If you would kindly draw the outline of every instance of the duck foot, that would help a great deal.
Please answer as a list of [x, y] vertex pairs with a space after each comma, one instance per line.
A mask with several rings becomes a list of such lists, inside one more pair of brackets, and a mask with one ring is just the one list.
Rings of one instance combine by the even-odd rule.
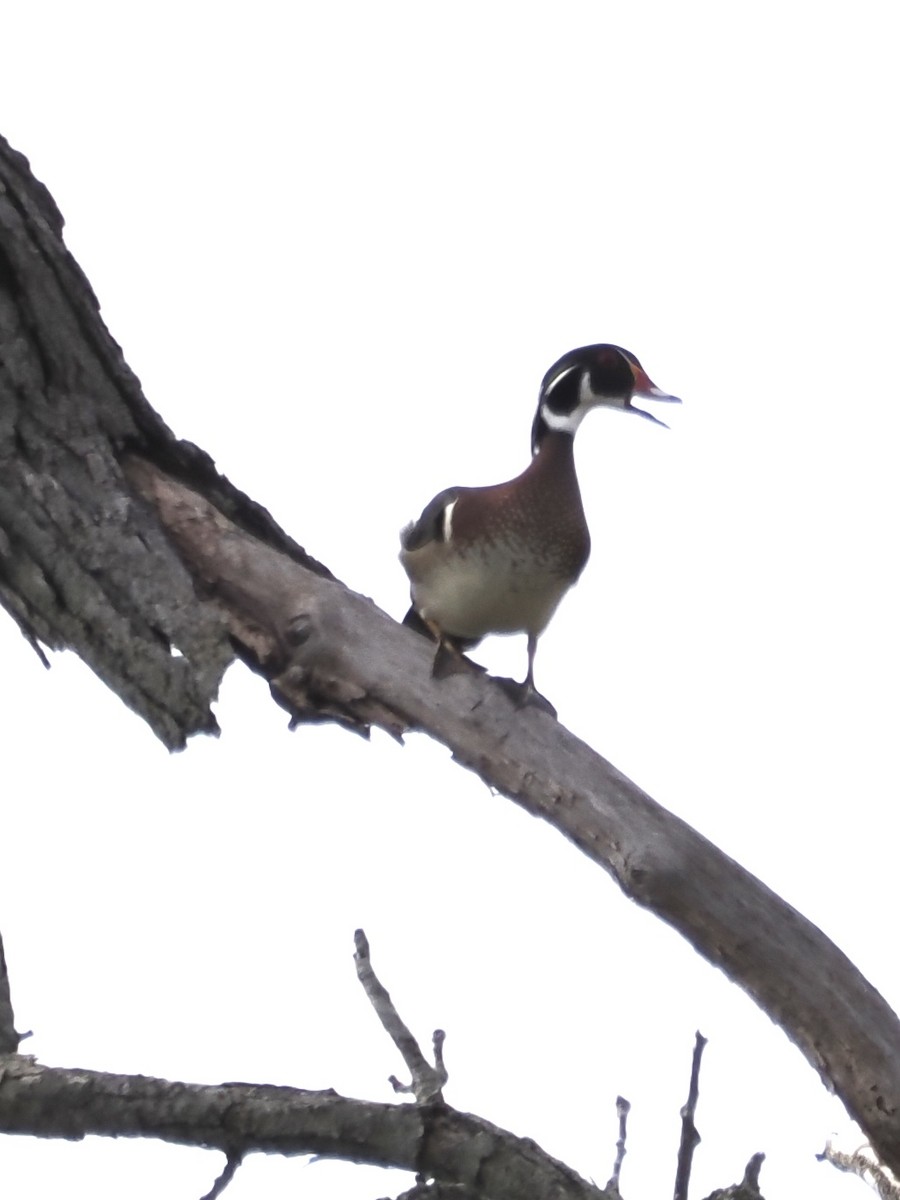
[[402, 624], [430, 640], [436, 640], [434, 633], [416, 611], [413, 607], [410, 607], [403, 619]]
[[432, 666], [432, 676], [436, 679], [443, 679], [456, 674], [475, 673], [485, 673], [485, 668], [469, 659], [458, 649], [452, 644], [442, 640], [438, 646]]
[[518, 708], [535, 707], [557, 719], [557, 711], [550, 701], [527, 682], [520, 682], [507, 677], [495, 677], [497, 683]]

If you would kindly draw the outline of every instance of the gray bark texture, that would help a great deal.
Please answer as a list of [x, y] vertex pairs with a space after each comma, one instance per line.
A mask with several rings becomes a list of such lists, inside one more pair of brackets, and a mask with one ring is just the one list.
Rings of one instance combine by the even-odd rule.
[[217, 731], [210, 704], [233, 652], [215, 606], [198, 604], [190, 573], [179, 561], [153, 513], [135, 500], [119, 465], [127, 447], [145, 453], [177, 477], [203, 482], [203, 490], [236, 523], [297, 563], [328, 574], [283, 533], [264, 510], [232, 487], [202, 450], [175, 438], [149, 404], [100, 317], [96, 297], [62, 241], [63, 220], [47, 190], [32, 177], [26, 160], [0, 138], [0, 600], [40, 655], [40, 645], [74, 650], [173, 749], [181, 748], [190, 734]]
[[148, 405], [100, 318], [95, 297], [61, 241], [61, 219], [45, 190], [31, 176], [24, 160], [0, 142], [0, 599], [32, 643], [73, 649], [174, 749], [193, 733], [215, 729], [209, 706], [224, 668], [235, 653], [270, 681], [273, 697], [299, 721], [335, 721], [364, 735], [373, 724], [400, 738], [406, 730], [423, 730], [450, 748], [457, 761], [530, 812], [543, 817], [614, 878], [625, 893], [679, 931], [699, 953], [743, 987], [799, 1047], [827, 1086], [839, 1095], [885, 1164], [900, 1171], [900, 1024], [891, 1009], [848, 960], [820, 931], [744, 869], [659, 805], [543, 710], [518, 708], [493, 679], [472, 673], [435, 681], [430, 674], [432, 647], [317, 565], [262, 509], [220, 477], [206, 454], [174, 438]]
[[444, 1105], [386, 1104], [349, 1099], [332, 1092], [240, 1083], [205, 1086], [139, 1076], [123, 1076], [83, 1070], [62, 1070], [43, 1067], [24, 1055], [0, 1062], [0, 1126], [4, 1131], [78, 1140], [92, 1134], [127, 1137], [154, 1136], [166, 1142], [217, 1149], [228, 1154], [258, 1152], [288, 1156], [317, 1155], [406, 1170], [473, 1189], [474, 1194], [496, 1200], [604, 1200], [607, 1194], [540, 1150], [533, 1142], [510, 1134], [474, 1116], [457, 1112]]

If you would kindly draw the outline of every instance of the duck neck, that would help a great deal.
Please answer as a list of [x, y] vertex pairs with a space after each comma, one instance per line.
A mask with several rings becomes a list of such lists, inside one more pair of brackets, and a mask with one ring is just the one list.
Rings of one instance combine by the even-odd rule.
[[574, 471], [574, 433], [561, 431], [547, 430], [543, 435], [534, 454], [534, 460], [548, 464], [552, 463], [561, 466], [569, 463]]
[[566, 432], [548, 430], [542, 437], [528, 472], [540, 478], [544, 488], [550, 486], [561, 492], [567, 493], [580, 504], [580, 492], [575, 468], [574, 451], [574, 434]]

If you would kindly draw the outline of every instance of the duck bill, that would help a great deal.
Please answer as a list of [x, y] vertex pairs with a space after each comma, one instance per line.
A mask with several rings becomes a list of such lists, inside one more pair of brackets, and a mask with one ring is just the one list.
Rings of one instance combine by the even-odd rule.
[[[633, 397], [666, 403], [681, 404], [680, 398], [668, 393], [657, 387], [641, 368], [635, 366], [634, 370], [635, 382]], [[668, 429], [666, 424], [651, 413], [637, 407], [633, 403], [629, 403], [626, 409]]]

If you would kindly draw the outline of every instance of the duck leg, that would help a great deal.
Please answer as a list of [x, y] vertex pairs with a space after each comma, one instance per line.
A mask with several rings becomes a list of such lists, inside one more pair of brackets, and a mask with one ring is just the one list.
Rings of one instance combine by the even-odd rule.
[[483, 668], [466, 657], [463, 651], [477, 644], [477, 639], [469, 639], [455, 638], [444, 633], [436, 623], [421, 616], [412, 606], [403, 620], [403, 624], [437, 643], [437, 648], [432, 668], [432, 677], [442, 678], [472, 670], [483, 673]]
[[441, 636], [438, 641], [438, 645], [432, 667], [432, 677], [439, 679], [444, 678], [457, 674], [475, 671], [483, 673], [485, 669], [466, 657], [456, 640], [446, 636]]
[[534, 687], [534, 659], [537, 646], [538, 636], [529, 633], [527, 645], [528, 665], [527, 673], [524, 681], [520, 682], [506, 678], [500, 678], [496, 680], [519, 709], [531, 706], [539, 708], [556, 718], [557, 714], [555, 707]]
[[537, 646], [537, 636], [528, 632], [527, 643], [527, 673], [523, 685], [527, 692], [537, 694], [535, 689], [533, 676], [534, 672], [534, 662]]

